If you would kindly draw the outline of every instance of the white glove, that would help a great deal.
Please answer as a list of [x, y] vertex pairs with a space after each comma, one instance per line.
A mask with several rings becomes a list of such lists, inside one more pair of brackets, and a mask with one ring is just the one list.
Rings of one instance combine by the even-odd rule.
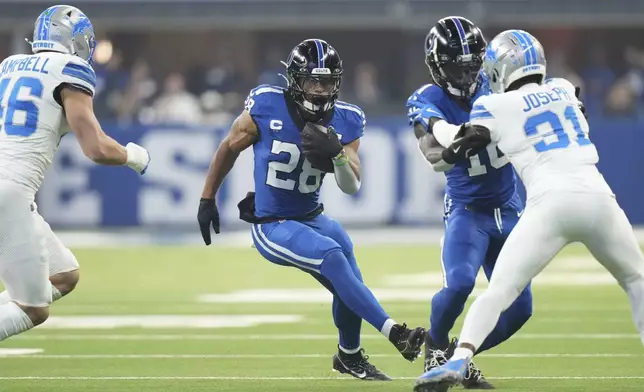
[[126, 165], [135, 171], [140, 174], [144, 174], [149, 164], [150, 160], [150, 156], [148, 151], [144, 148], [134, 143], [129, 142], [126, 146], [127, 158]]

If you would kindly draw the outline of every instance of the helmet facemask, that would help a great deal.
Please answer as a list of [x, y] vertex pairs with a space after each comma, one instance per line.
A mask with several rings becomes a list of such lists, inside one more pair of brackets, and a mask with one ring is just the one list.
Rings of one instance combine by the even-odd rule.
[[[306, 115], [313, 117], [317, 120], [333, 108], [338, 98], [341, 82], [341, 73], [332, 74], [328, 72], [325, 74], [318, 74], [305, 72], [297, 73], [288, 73], [289, 89], [295, 102]], [[323, 70], [329, 71], [327, 68]]]
[[455, 61], [448, 56], [442, 56], [435, 53], [429, 53], [426, 58], [426, 63], [429, 68], [430, 74], [436, 84], [447, 90], [450, 94], [459, 98], [468, 99], [474, 95], [478, 87], [478, 77], [482, 62], [482, 54], [477, 54], [459, 55]]

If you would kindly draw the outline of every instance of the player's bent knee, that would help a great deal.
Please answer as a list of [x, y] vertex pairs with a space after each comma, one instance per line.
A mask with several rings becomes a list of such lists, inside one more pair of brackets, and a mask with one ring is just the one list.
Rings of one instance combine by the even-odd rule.
[[325, 254], [322, 264], [323, 266], [330, 267], [334, 265], [337, 266], [340, 264], [344, 263], [348, 264], [348, 261], [344, 255], [343, 250], [339, 247], [328, 250]]
[[453, 279], [451, 283], [448, 279], [448, 285], [443, 289], [451, 296], [457, 298], [462, 298], [467, 299], [473, 290], [475, 286], [475, 280], [461, 277], [457, 280]]
[[79, 270], [77, 268], [76, 270], [65, 272], [59, 273], [50, 277], [50, 281], [53, 286], [57, 288], [60, 293], [64, 296], [74, 290], [79, 280], [80, 276]]
[[39, 325], [43, 323], [48, 319], [49, 315], [49, 307], [38, 307], [24, 306], [19, 304], [19, 305], [25, 313], [29, 317], [33, 324], [35, 326]]
[[350, 271], [351, 269], [348, 260], [340, 247], [337, 247], [327, 251], [320, 266], [320, 272], [323, 276], [328, 277], [331, 275], [335, 275], [344, 271]]

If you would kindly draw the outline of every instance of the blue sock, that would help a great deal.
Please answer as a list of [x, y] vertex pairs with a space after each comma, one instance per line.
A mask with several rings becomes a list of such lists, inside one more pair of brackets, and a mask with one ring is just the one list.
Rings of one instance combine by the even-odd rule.
[[333, 301], [333, 315], [335, 324], [339, 332], [339, 343], [342, 348], [349, 350], [354, 350], [360, 348], [360, 336], [362, 319], [348, 308], [336, 295]]
[[372, 293], [358, 277], [356, 277], [345, 255], [339, 249], [329, 253], [322, 262], [320, 270], [321, 274], [331, 282], [336, 293], [348, 309], [380, 331], [389, 317], [380, 305]]
[[472, 289], [466, 287], [461, 289], [457, 288], [447, 287], [437, 293], [432, 299], [432, 309], [430, 317], [430, 329], [429, 333], [432, 340], [435, 344], [442, 348], [446, 348], [449, 344], [449, 333], [453, 327], [457, 319], [463, 311], [466, 301]]
[[515, 333], [528, 321], [532, 314], [532, 297], [529, 285], [515, 301], [511, 306], [502, 313], [494, 329], [486, 339], [478, 350], [477, 354], [490, 349], [500, 344], [511, 337]]
[[[339, 343], [341, 347], [347, 350], [357, 350], [360, 346], [360, 336], [362, 319], [348, 308], [339, 298], [333, 286], [329, 280], [318, 274], [311, 273], [312, 276], [333, 294], [333, 301], [332, 310], [334, 322], [339, 332]], [[361, 282], [363, 280], [356, 264], [353, 270]]]

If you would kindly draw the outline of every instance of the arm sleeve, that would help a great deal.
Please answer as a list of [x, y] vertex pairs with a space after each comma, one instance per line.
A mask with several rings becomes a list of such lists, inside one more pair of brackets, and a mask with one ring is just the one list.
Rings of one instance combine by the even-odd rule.
[[96, 87], [96, 75], [89, 63], [75, 56], [65, 56], [60, 73], [61, 84], [69, 84], [86, 92], [92, 96], [94, 96]]
[[490, 110], [490, 104], [489, 99], [486, 99], [486, 97], [481, 97], [475, 101], [470, 114], [470, 123], [483, 126], [489, 130], [492, 143], [498, 143], [498, 135], [495, 116], [493, 114]]

